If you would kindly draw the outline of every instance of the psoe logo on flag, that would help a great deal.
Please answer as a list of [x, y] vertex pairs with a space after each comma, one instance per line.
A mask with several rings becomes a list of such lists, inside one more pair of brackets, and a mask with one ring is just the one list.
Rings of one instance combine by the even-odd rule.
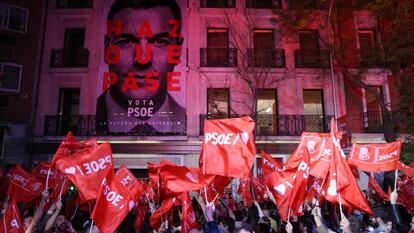
[[397, 156], [398, 154], [398, 150], [396, 150], [392, 152], [384, 155], [380, 155], [379, 157], [379, 161], [381, 161], [389, 159]]
[[235, 145], [238, 141], [240, 139], [246, 144], [248, 143], [249, 139], [249, 134], [246, 132], [241, 132], [237, 134], [230, 133], [226, 134], [220, 134], [216, 132], [208, 132], [206, 133], [205, 134], [205, 138], [204, 143], [207, 144], [210, 142], [213, 145]]
[[368, 148], [364, 147], [361, 147], [359, 154], [359, 156], [358, 156], [360, 160], [369, 160], [370, 158]]
[[33, 184], [32, 183], [31, 187], [30, 187], [33, 192], [37, 191], [41, 186], [41, 183], [38, 182]]

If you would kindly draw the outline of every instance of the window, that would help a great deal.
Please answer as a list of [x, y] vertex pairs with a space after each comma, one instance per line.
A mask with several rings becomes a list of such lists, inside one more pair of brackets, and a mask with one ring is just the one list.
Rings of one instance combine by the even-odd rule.
[[229, 116], [230, 105], [229, 102], [229, 89], [220, 89], [211, 88], [207, 89], [207, 108], [208, 118], [211, 119], [215, 119], [228, 118]]
[[380, 65], [380, 57], [378, 51], [379, 46], [378, 45], [375, 31], [373, 30], [358, 30], [359, 48], [359, 56], [360, 66], [367, 67], [371, 67]]
[[24, 8], [22, 8], [12, 5], [1, 3], [0, 4], [0, 28], [12, 31], [25, 33], [27, 30], [28, 14], [28, 10]]
[[253, 36], [253, 44], [254, 48], [252, 52], [254, 53], [249, 55], [249, 66], [260, 67], [276, 67], [276, 57], [280, 57], [280, 51], [276, 51], [274, 48], [274, 33], [272, 29], [255, 29]]
[[200, 64], [201, 66], [218, 67], [227, 67], [236, 66], [237, 62], [237, 52], [235, 48], [229, 48], [228, 29], [226, 28], [207, 28], [207, 48], [201, 48]]
[[[370, 92], [367, 90], [365, 90], [365, 99], [364, 114], [365, 128], [371, 128], [372, 130], [376, 130], [381, 128], [383, 123], [382, 118], [382, 114], [379, 102], [378, 101], [375, 94]], [[372, 88], [378, 93], [379, 93], [381, 98], [384, 98], [384, 92], [382, 87], [377, 86], [373, 86], [370, 88]]]
[[22, 65], [9, 63], [1, 63], [0, 68], [1, 68], [0, 73], [0, 91], [18, 92], [20, 91], [20, 87], [22, 72]]
[[254, 44], [254, 48], [260, 48], [258, 49], [269, 48], [273, 48], [274, 46], [274, 34], [272, 29], [255, 29], [254, 31], [253, 40]]
[[257, 131], [258, 135], [276, 135], [277, 131], [277, 90], [265, 89], [267, 90], [258, 90], [257, 93]]
[[303, 90], [304, 108], [304, 113], [305, 127], [306, 131], [315, 132], [320, 132], [325, 131], [325, 118], [324, 107], [323, 94], [323, 90]]
[[317, 30], [305, 30], [299, 32], [299, 38], [300, 50], [295, 50], [295, 64], [296, 68], [329, 68], [329, 56], [327, 51], [320, 51], [319, 46], [319, 36]]
[[76, 132], [78, 127], [79, 106], [80, 98], [80, 89], [74, 89], [64, 88], [60, 89], [59, 98], [58, 114], [59, 124], [59, 129], [60, 135], [65, 135], [69, 131]]
[[81, 62], [80, 60], [82, 56], [79, 56], [82, 54], [84, 47], [85, 32], [85, 28], [68, 28], [65, 31], [64, 50], [64, 54], [65, 60], [69, 67], [77, 67]]

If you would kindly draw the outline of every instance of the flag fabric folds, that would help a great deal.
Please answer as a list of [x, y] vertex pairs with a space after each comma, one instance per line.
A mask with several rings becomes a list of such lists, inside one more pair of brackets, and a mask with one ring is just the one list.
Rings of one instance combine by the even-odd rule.
[[364, 171], [371, 172], [379, 172], [397, 170], [399, 165], [399, 160], [401, 149], [402, 144], [402, 140], [398, 140], [398, 141], [390, 143], [384, 144], [353, 144], [351, 150], [348, 160], [348, 163], [354, 165], [360, 169]]
[[55, 161], [56, 165], [61, 173], [65, 174], [75, 185], [78, 189], [85, 201], [93, 199], [97, 197], [102, 181], [108, 173], [113, 173], [113, 167], [112, 152], [109, 143], [105, 143], [95, 147], [90, 147], [74, 153], [70, 156], [61, 157]]
[[91, 216], [101, 232], [106, 233], [110, 233], [115, 232], [117, 228], [130, 211], [135, 207], [135, 203], [138, 199], [139, 193], [142, 188], [140, 184], [133, 174], [125, 166], [121, 166], [115, 174], [110, 173], [103, 179], [96, 202], [94, 209]]
[[19, 213], [19, 211], [15, 202], [11, 201], [8, 205], [8, 206], [0, 222], [0, 232], [5, 233], [24, 233], [25, 231], [23, 223]]
[[203, 174], [213, 174], [232, 177], [247, 177], [256, 157], [256, 152], [253, 133], [255, 125], [254, 121], [249, 117], [244, 117], [240, 118], [236, 118], [219, 120], [206, 120], [204, 124], [204, 138], [201, 152], [199, 162]]

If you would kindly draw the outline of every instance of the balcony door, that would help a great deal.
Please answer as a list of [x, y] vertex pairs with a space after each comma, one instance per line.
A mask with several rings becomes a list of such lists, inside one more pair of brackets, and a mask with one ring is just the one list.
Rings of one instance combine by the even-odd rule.
[[229, 115], [230, 110], [229, 89], [208, 88], [207, 93], [207, 114], [208, 119], [219, 119], [228, 118], [230, 114]]
[[76, 132], [78, 125], [79, 108], [80, 98], [80, 89], [76, 88], [77, 89], [67, 88], [60, 89], [59, 98], [58, 115], [58, 119], [59, 133], [64, 136], [68, 131], [72, 131]]
[[228, 64], [229, 62], [229, 52], [228, 47], [229, 49], [228, 29], [226, 28], [208, 28], [207, 33], [207, 47], [208, 51], [207, 56], [208, 62], [208, 66], [215, 67], [219, 66], [223, 66], [223, 64]]
[[304, 115], [305, 131], [312, 132], [322, 132], [327, 130], [326, 123], [324, 108], [323, 94], [323, 90], [303, 90], [304, 110]]
[[318, 32], [315, 30], [307, 30], [305, 31], [300, 31], [299, 34], [299, 39], [300, 49], [304, 65], [307, 67], [312, 66], [317, 66], [319, 59], [319, 39]]
[[66, 30], [65, 28], [64, 50], [64, 58], [66, 63], [68, 67], [75, 67], [82, 63], [83, 56], [82, 55], [84, 47], [85, 33], [85, 28], [67, 28]]
[[257, 91], [257, 134], [260, 135], [277, 135], [277, 113], [278, 109], [277, 104], [277, 90], [267, 89]]
[[[370, 128], [382, 126], [382, 115], [380, 105], [375, 95], [369, 91], [365, 90], [365, 111], [364, 115], [365, 125], [366, 128]], [[372, 88], [383, 97], [384, 95], [383, 90], [381, 87], [377, 87], [373, 86], [375, 87], [370, 87]]]
[[274, 34], [272, 29], [255, 29], [254, 31], [253, 38], [254, 54], [253, 59], [254, 59], [253, 63], [255, 67], [275, 67], [276, 63], [275, 52], [276, 54], [274, 47], [275, 47], [274, 42]]

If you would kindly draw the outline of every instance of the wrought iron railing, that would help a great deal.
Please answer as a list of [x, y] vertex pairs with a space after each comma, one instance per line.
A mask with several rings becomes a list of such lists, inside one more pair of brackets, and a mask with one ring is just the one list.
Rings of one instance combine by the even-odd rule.
[[201, 0], [200, 3], [200, 7], [203, 8], [235, 8], [235, 6], [236, 0]]
[[50, 64], [50, 67], [55, 68], [79, 68], [88, 67], [89, 57], [89, 50], [85, 48], [80, 49], [76, 50], [52, 49]]
[[379, 68], [384, 67], [385, 63], [383, 58], [381, 54], [378, 49], [359, 49], [358, 51], [358, 55], [359, 67], [362, 68]]
[[283, 49], [259, 49], [256, 48], [252, 49], [248, 49], [248, 63], [249, 67], [254, 67], [275, 68], [284, 68], [286, 67], [285, 60], [285, 50]]
[[235, 48], [200, 48], [200, 66], [203, 67], [236, 67], [237, 65], [237, 49]]
[[304, 49], [300, 50], [294, 50], [295, 66], [297, 68], [328, 68], [330, 67], [329, 62], [329, 51], [327, 50], [317, 50], [307, 49]]
[[[384, 133], [384, 126], [383, 113], [380, 111], [367, 111], [369, 112], [364, 112], [363, 115], [364, 131], [367, 133]], [[400, 132], [400, 125], [396, 125], [394, 129], [395, 132]], [[391, 119], [391, 121], [397, 112], [390, 112], [391, 116], [390, 114]]]
[[[312, 132], [328, 132], [330, 128], [330, 121], [333, 116], [329, 115], [289, 115], [261, 114], [256, 115], [256, 135], [261, 136], [300, 136], [303, 131]], [[204, 135], [204, 121], [207, 119], [216, 119], [227, 118], [227, 116], [219, 117], [215, 117], [214, 115], [200, 114], [200, 135]], [[230, 116], [233, 117], [238, 117], [236, 116]]]

